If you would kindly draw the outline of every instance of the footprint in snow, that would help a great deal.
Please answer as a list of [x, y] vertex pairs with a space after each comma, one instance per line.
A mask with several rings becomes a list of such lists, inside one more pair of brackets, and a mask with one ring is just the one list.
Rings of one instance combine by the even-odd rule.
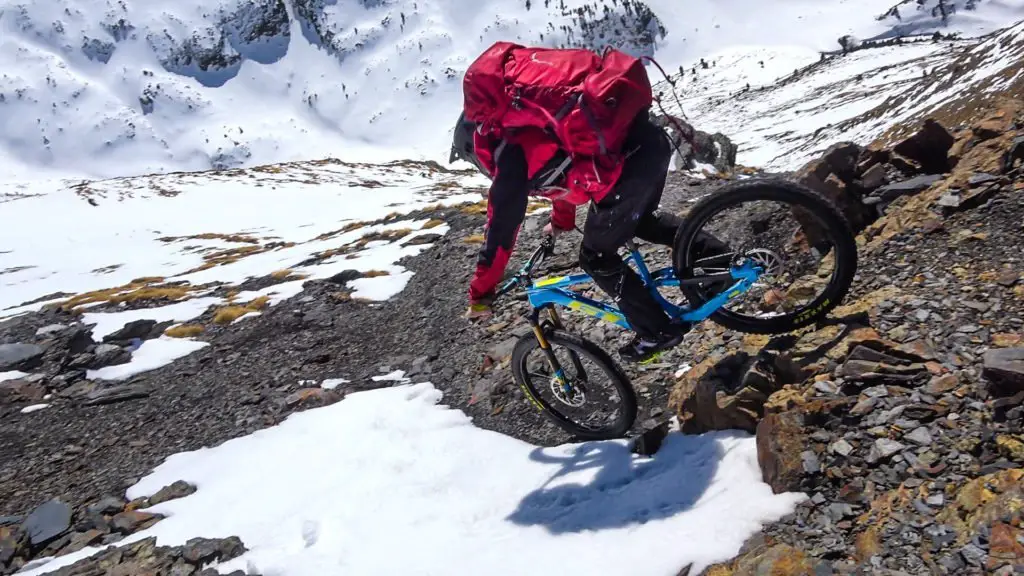
[[302, 535], [306, 548], [310, 548], [317, 543], [319, 536], [319, 523], [311, 520], [307, 520], [303, 522]]

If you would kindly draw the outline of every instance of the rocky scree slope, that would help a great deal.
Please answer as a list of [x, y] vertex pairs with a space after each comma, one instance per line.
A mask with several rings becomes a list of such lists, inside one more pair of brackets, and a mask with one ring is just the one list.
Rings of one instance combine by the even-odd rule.
[[[293, 412], [337, 402], [350, 392], [388, 386], [395, 381], [384, 377], [400, 369], [407, 380], [433, 382], [446, 393], [446, 401], [473, 414], [478, 425], [543, 444], [557, 444], [570, 439], [530, 407], [511, 379], [507, 364], [513, 341], [526, 330], [524, 302], [508, 300], [493, 324], [475, 329], [458, 318], [465, 308], [465, 289], [481, 239], [485, 204], [433, 209], [411, 215], [444, 220], [452, 229], [447, 235], [420, 239], [434, 244], [424, 253], [399, 263], [415, 272], [406, 289], [386, 303], [368, 303], [352, 297], [347, 284], [363, 274], [352, 269], [325, 280], [307, 280], [301, 294], [240, 323], [219, 323], [216, 308], [189, 322], [204, 329], [193, 337], [211, 345], [170, 365], [121, 381], [91, 381], [76, 362], [96, 355], [97, 349], [74, 306], [53, 306], [0, 323], [0, 337], [6, 344], [3, 368], [31, 372], [35, 375], [0, 382], [0, 436], [4, 439], [0, 476], [6, 527], [1, 545], [12, 551], [6, 558], [8, 571], [47, 554], [65, 554], [89, 544], [117, 541], [87, 515], [90, 507], [121, 494], [170, 454], [216, 444], [276, 424]], [[665, 362], [633, 373], [644, 407], [643, 422], [652, 426], [665, 415], [666, 379], [677, 366]], [[68, 519], [44, 538], [32, 542], [29, 518], [42, 505], [67, 510]], [[110, 345], [152, 338], [167, 329], [155, 321], [138, 320], [107, 338]], [[679, 207], [713, 187], [706, 181], [677, 178], [666, 197], [667, 203]], [[521, 241], [524, 248], [539, 242], [544, 215], [531, 215]], [[571, 236], [559, 244], [554, 263], [573, 264], [578, 243]], [[623, 334], [594, 326], [590, 333], [608, 346]], [[271, 276], [249, 280], [241, 289], [256, 289], [282, 280]], [[25, 414], [20, 411], [45, 398], [49, 408]], [[128, 303], [140, 312], [161, 300]], [[145, 505], [128, 503], [125, 507], [142, 512]], [[112, 507], [108, 526], [120, 511]], [[333, 379], [333, 389], [322, 386]]]
[[1024, 564], [1024, 407], [1024, 277], [1019, 249], [1024, 241], [1024, 108], [1014, 99], [988, 110], [980, 121], [950, 131], [930, 118], [915, 134], [892, 147], [840, 144], [793, 176], [835, 200], [859, 227], [862, 262], [853, 294], [834, 313], [835, 323], [774, 338], [746, 337], [740, 350], [717, 349], [678, 382], [669, 401], [686, 433], [739, 427], [756, 434], [763, 477], [776, 491], [802, 491], [809, 497], [791, 516], [765, 528], [734, 561], [704, 570], [706, 575], [801, 574], [1016, 574]]

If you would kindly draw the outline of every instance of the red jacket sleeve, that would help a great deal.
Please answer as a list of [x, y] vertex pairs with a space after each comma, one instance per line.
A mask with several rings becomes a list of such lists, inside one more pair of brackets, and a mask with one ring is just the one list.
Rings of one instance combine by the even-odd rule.
[[553, 227], [564, 231], [570, 231], [575, 228], [576, 218], [576, 206], [572, 203], [561, 200], [554, 200], [551, 216], [551, 222]]

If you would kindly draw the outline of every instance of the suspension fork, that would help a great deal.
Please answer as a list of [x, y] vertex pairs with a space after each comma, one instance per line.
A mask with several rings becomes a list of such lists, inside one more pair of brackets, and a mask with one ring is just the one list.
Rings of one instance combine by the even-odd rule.
[[[552, 330], [561, 330], [564, 326], [554, 306], [550, 304], [539, 309], [535, 309], [530, 315], [529, 322], [555, 377], [566, 394], [570, 394], [573, 386], [566, 378], [564, 372], [545, 335], [544, 322], [540, 320], [540, 314], [545, 308], [550, 313], [548, 322]], [[581, 381], [586, 382], [586, 373], [578, 354], [569, 348], [568, 352], [574, 368]]]

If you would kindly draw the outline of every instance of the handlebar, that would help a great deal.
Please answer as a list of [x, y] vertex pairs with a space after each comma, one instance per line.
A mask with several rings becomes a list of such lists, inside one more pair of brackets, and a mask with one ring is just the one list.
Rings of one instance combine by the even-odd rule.
[[521, 269], [503, 286], [496, 292], [495, 299], [499, 298], [517, 286], [524, 286], [529, 284], [534, 268], [541, 263], [548, 257], [554, 255], [555, 239], [553, 235], [545, 235], [540, 245], [533, 253]]

